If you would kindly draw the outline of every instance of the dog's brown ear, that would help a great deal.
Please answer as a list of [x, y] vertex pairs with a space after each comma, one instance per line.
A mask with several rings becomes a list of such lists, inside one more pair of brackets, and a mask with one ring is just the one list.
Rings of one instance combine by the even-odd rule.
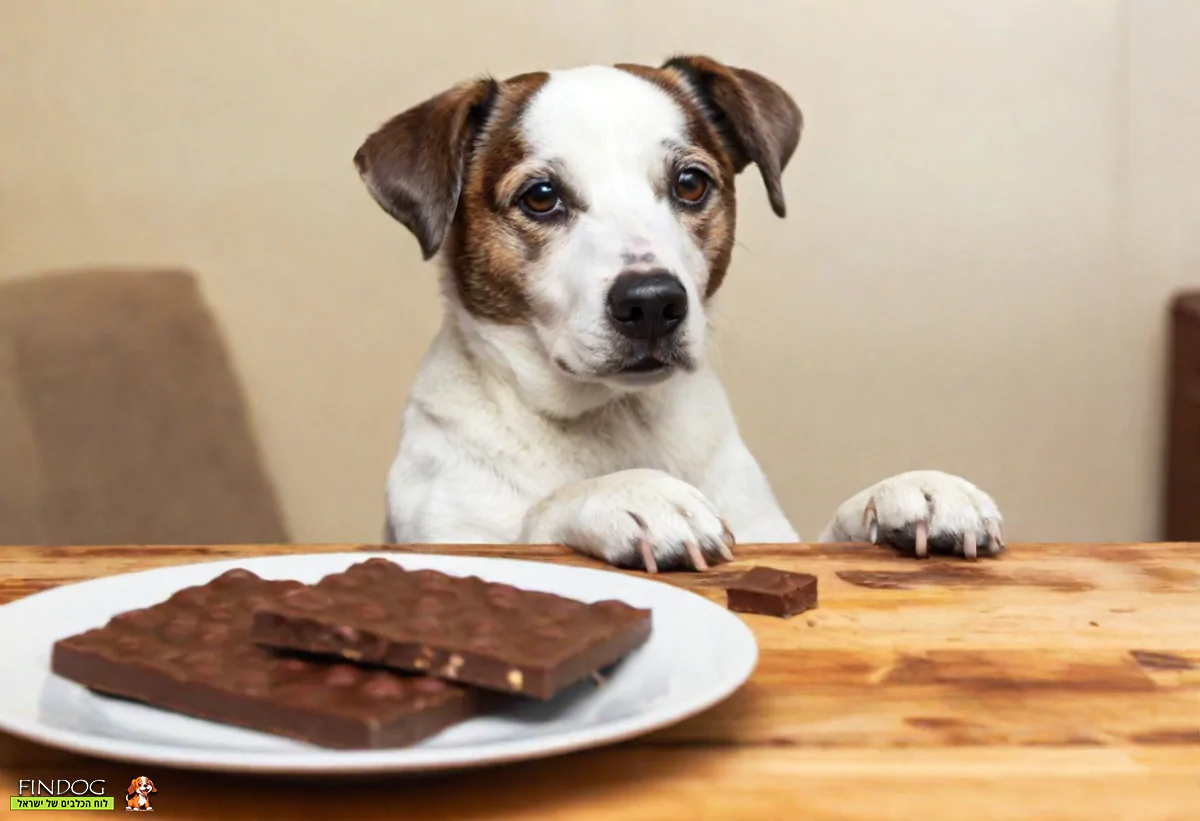
[[416, 235], [426, 261], [434, 256], [440, 247], [457, 209], [466, 165], [474, 138], [486, 118], [487, 110], [499, 86], [493, 79], [483, 79], [458, 85], [394, 117], [367, 138], [354, 157], [355, 166], [373, 197], [386, 211]]
[[680, 73], [697, 94], [711, 121], [722, 136], [736, 171], [740, 173], [750, 162], [759, 167], [773, 209], [778, 216], [785, 217], [786, 207], [782, 185], [782, 173], [798, 145], [803, 127], [802, 113], [790, 96], [777, 84], [752, 71], [727, 66], [708, 57], [685, 55], [669, 59], [662, 67]]
[[126, 795], [128, 796], [136, 793], [137, 787], [137, 780], [135, 777], [131, 782], [127, 790]]
[[147, 783], [149, 784], [151, 793], [152, 792], [157, 792], [156, 788], [151, 780], [147, 779]]

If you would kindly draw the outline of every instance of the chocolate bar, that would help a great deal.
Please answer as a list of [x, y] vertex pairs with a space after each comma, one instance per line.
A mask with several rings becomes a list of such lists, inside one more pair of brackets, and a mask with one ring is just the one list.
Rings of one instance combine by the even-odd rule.
[[759, 566], [749, 570], [727, 587], [728, 607], [731, 611], [753, 614], [769, 615], [787, 618], [817, 607], [817, 578], [809, 574], [795, 573]]
[[388, 560], [375, 558], [325, 578], [312, 587], [290, 591], [255, 612], [251, 638], [264, 645], [420, 673], [495, 691], [547, 699], [566, 687], [615, 662], [646, 641], [651, 633], [651, 613], [614, 600], [589, 604], [552, 594], [520, 590], [507, 584], [489, 583], [475, 577], [457, 577], [431, 570], [408, 571]]
[[285, 736], [332, 748], [390, 748], [410, 745], [480, 711], [484, 694], [438, 680], [278, 654], [248, 640], [253, 609], [303, 585], [298, 582], [264, 580], [246, 570], [230, 570], [205, 585], [180, 590], [162, 604], [116, 615], [103, 627], [57, 641], [52, 654], [52, 672], [98, 692], [201, 718]]

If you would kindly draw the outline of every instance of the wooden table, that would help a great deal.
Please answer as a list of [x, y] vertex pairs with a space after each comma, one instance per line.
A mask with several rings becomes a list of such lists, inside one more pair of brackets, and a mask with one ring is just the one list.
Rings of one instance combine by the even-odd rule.
[[[0, 782], [13, 793], [20, 777], [105, 777], [122, 786], [136, 775], [149, 774], [157, 784], [155, 810], [179, 819], [325, 818], [518, 819], [756, 819], [1046, 819], [1051, 820], [1200, 819], [1200, 545], [1017, 545], [999, 561], [908, 560], [876, 548], [856, 546], [745, 546], [729, 573], [758, 563], [816, 573], [820, 580], [821, 608], [788, 621], [747, 615], [761, 645], [761, 663], [752, 680], [725, 703], [676, 727], [616, 747], [492, 769], [426, 778], [396, 778], [350, 783], [219, 776], [88, 760], [0, 735]], [[376, 550], [365, 546], [244, 547], [0, 548], [0, 603], [68, 582], [162, 565], [285, 553]], [[560, 548], [439, 548], [432, 551], [589, 563]], [[723, 602], [712, 574], [672, 574], [660, 578]]]

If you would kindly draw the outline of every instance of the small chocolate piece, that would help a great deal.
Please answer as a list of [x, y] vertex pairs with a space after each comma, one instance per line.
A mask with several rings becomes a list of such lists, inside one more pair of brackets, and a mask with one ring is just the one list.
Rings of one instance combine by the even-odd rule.
[[298, 582], [264, 580], [245, 570], [231, 570], [205, 585], [183, 589], [162, 604], [117, 615], [105, 626], [56, 642], [52, 657], [52, 672], [101, 693], [132, 699], [182, 714], [271, 733], [334, 748], [390, 748], [410, 745], [480, 711], [486, 694], [434, 679], [277, 654], [248, 640], [253, 610], [289, 591], [306, 589]]
[[487, 583], [476, 577], [457, 577], [430, 570], [408, 571], [386, 559], [372, 559], [325, 578], [313, 587], [290, 592], [255, 613], [251, 638], [265, 645], [421, 673], [491, 690], [547, 700], [566, 687], [615, 662], [645, 642], [651, 633], [651, 613], [615, 600], [589, 604], [552, 594], [521, 590], [506, 584]]
[[783, 571], [767, 567], [758, 566], [749, 570], [727, 587], [728, 607], [731, 611], [788, 618], [816, 607], [818, 599], [817, 579], [813, 575]]

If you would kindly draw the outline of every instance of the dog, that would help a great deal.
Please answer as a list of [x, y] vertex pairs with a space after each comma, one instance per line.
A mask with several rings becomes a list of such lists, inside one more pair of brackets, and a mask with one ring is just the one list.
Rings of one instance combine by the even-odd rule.
[[151, 779], [141, 776], [132, 780], [127, 790], [126, 797], [127, 804], [126, 811], [153, 811], [149, 797], [149, 793], [155, 793], [156, 789]]
[[[800, 142], [804, 116], [783, 88], [760, 74], [703, 56], [678, 56], [659, 66], [593, 66], [463, 82], [391, 118], [367, 137], [353, 158], [358, 174], [379, 207], [414, 234], [424, 260], [440, 260], [445, 317], [411, 388], [400, 444], [387, 477], [385, 537], [389, 543], [563, 544], [621, 569], [702, 570], [732, 559], [734, 544], [800, 542], [740, 433], [722, 385], [708, 360], [710, 307], [728, 273], [736, 226], [735, 177], [756, 165], [775, 215], [787, 215], [781, 176]], [[991, 496], [963, 478], [924, 469], [893, 476], [852, 496], [837, 509], [819, 541], [888, 543], [919, 557], [939, 551], [971, 559], [1003, 550], [1001, 513]]]

